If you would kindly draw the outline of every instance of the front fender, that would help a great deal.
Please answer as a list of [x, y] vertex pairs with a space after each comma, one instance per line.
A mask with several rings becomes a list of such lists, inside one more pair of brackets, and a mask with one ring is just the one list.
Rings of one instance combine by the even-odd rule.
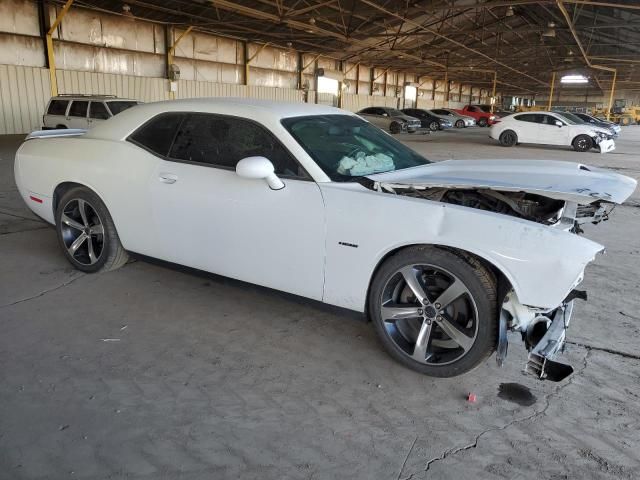
[[467, 251], [485, 260], [503, 273], [523, 304], [544, 309], [555, 308], [582, 279], [584, 268], [604, 249], [601, 245], [565, 231], [509, 216], [443, 203], [370, 191], [359, 185], [349, 184], [322, 184], [321, 188], [327, 209], [327, 233], [324, 302], [364, 312], [369, 283], [380, 261], [391, 252], [405, 246], [421, 244], [439, 245]]

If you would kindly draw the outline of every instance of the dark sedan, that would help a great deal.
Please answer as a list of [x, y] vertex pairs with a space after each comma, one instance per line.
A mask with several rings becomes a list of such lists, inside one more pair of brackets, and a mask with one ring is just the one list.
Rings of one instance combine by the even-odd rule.
[[594, 117], [590, 115], [583, 113], [573, 113], [578, 117], [586, 123], [589, 123], [600, 127], [607, 128], [612, 130], [616, 136], [620, 133], [621, 127], [612, 122]]
[[410, 116], [417, 118], [421, 121], [421, 128], [427, 128], [432, 131], [443, 130], [443, 129], [452, 128], [453, 124], [449, 120], [443, 119], [433, 115], [426, 110], [420, 109], [409, 108], [407, 109], [403, 109], [402, 112]]

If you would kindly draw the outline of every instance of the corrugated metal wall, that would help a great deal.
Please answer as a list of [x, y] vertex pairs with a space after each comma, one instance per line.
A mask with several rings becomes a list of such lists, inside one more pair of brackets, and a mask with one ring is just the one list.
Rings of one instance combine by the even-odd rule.
[[[54, 49], [56, 60], [59, 93], [109, 94], [149, 102], [169, 99], [169, 82], [164, 78], [167, 46], [164, 26], [87, 9], [75, 5], [54, 33]], [[248, 86], [245, 86], [244, 47], [243, 41], [225, 38], [194, 31], [183, 38], [176, 48], [174, 62], [180, 66], [182, 76], [177, 86], [176, 99], [206, 96], [229, 96], [250, 97], [286, 101], [306, 101], [310, 103], [336, 104], [336, 96], [316, 93], [315, 67], [338, 70], [341, 64], [337, 60], [306, 53], [299, 56], [295, 50], [248, 43], [248, 56], [251, 60]], [[45, 67], [45, 53], [38, 22], [36, 3], [31, 0], [0, 0], [0, 133], [24, 133], [41, 127], [41, 118], [50, 95], [49, 73]], [[454, 101], [445, 101], [445, 82], [423, 76], [344, 62], [342, 67], [348, 71], [343, 91], [342, 108], [353, 111], [370, 106], [403, 107], [402, 92], [405, 82], [420, 82], [418, 105], [427, 107], [454, 106]], [[60, 5], [48, 4], [48, 13], [52, 20], [59, 13]], [[459, 100], [459, 85], [452, 84], [450, 100]], [[174, 41], [183, 31], [169, 26], [169, 34]], [[298, 68], [302, 68], [302, 90], [298, 90]], [[476, 95], [486, 103], [486, 88], [483, 95], [476, 89]]]
[[[49, 71], [43, 68], [8, 65], [0, 65], [0, 134], [27, 133], [40, 128], [43, 113], [50, 96], [50, 86]], [[148, 102], [168, 100], [168, 80], [161, 78], [142, 77], [136, 76], [62, 70], [57, 70], [57, 77], [59, 93], [76, 93], [109, 94], [124, 98], [131, 98]], [[213, 97], [247, 97], [281, 101], [299, 102], [303, 101], [303, 92], [299, 90], [256, 86], [249, 86], [188, 80], [179, 80], [176, 98]]]

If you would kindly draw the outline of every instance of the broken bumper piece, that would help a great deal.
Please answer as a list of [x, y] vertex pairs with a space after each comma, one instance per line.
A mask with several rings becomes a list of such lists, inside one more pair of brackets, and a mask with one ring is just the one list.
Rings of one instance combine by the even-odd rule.
[[571, 317], [573, 309], [573, 301], [569, 301], [556, 310], [545, 333], [535, 346], [531, 350], [529, 354], [525, 372], [534, 375], [542, 380], [548, 380], [557, 382], [561, 381], [573, 373], [573, 368], [569, 365], [555, 361], [555, 357], [564, 350], [566, 333]]

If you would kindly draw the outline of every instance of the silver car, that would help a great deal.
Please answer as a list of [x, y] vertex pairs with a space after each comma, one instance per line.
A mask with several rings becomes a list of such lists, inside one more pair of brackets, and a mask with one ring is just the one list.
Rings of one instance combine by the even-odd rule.
[[398, 109], [387, 107], [368, 107], [356, 113], [366, 120], [380, 128], [393, 134], [405, 132], [412, 133], [422, 130], [420, 120], [405, 114]]
[[434, 109], [429, 112], [441, 118], [449, 120], [457, 128], [461, 128], [475, 126], [476, 122], [474, 118], [466, 115], [459, 114], [453, 110], [445, 109]]

